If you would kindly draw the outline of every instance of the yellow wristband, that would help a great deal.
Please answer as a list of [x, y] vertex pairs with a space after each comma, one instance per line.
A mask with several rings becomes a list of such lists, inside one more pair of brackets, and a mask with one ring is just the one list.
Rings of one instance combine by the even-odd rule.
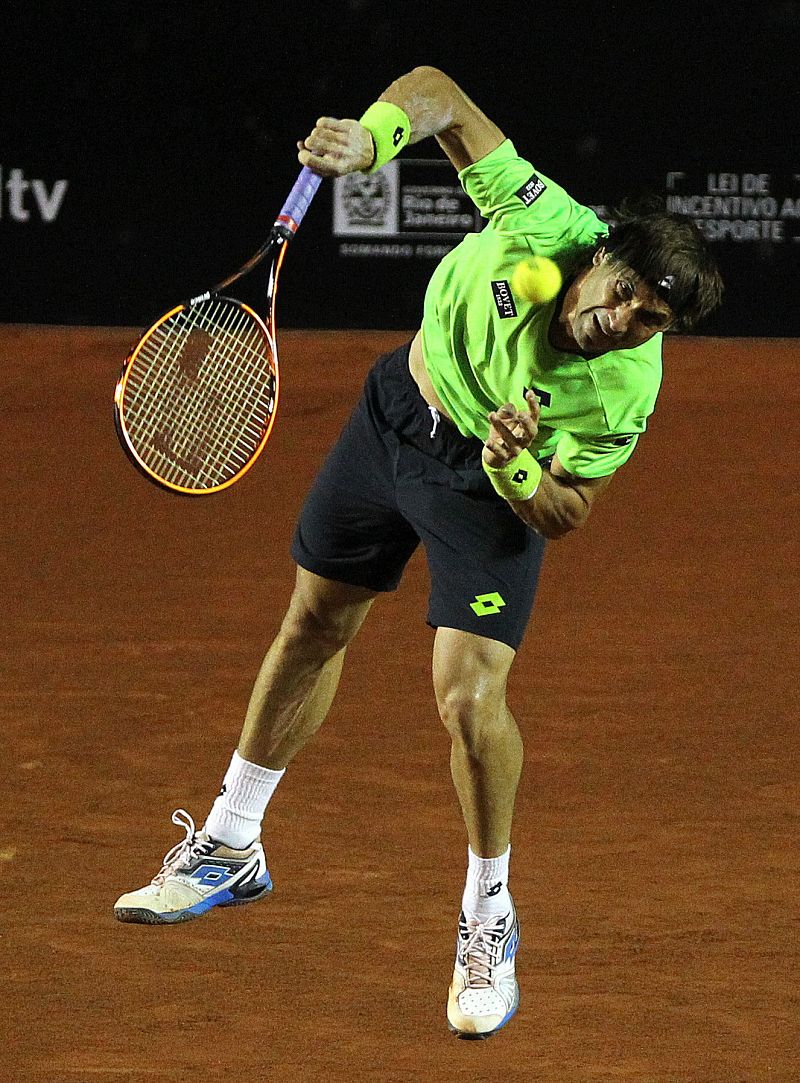
[[400, 107], [388, 102], [379, 101], [374, 103], [368, 108], [359, 121], [372, 135], [375, 148], [375, 158], [371, 166], [362, 172], [369, 174], [374, 173], [398, 154], [409, 141], [411, 130], [411, 123], [407, 115]]
[[497, 493], [506, 500], [526, 501], [532, 498], [538, 489], [543, 471], [529, 451], [525, 449], [512, 460], [501, 467], [491, 467], [483, 460], [483, 467]]

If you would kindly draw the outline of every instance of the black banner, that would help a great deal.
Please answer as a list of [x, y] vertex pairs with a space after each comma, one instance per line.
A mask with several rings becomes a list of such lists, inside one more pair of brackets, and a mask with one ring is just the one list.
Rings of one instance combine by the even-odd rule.
[[[394, 78], [420, 63], [433, 63], [452, 75], [534, 165], [610, 221], [621, 198], [653, 191], [698, 222], [717, 254], [726, 283], [725, 304], [700, 333], [783, 336], [800, 335], [800, 309], [794, 297], [800, 262], [799, 107], [793, 52], [785, 43], [800, 36], [798, 5], [766, 3], [737, 17], [735, 8], [698, 17], [696, 5], [647, 5], [635, 18], [613, 2], [565, 25], [559, 4], [544, 2], [491, 28], [491, 42], [459, 4], [413, 2], [403, 5], [332, 3], [318, 14], [290, 13], [272, 3], [135, 5], [112, 0], [96, 7], [72, 4], [12, 5], [0, 43], [3, 83], [0, 153], [0, 238], [5, 272], [0, 300], [0, 321], [145, 326], [166, 307], [207, 289], [235, 269], [260, 245], [299, 168], [295, 145], [320, 115], [357, 116]], [[411, 146], [378, 174], [324, 182], [285, 263], [279, 300], [282, 326], [411, 329], [419, 323], [425, 286], [436, 261], [481, 222], [434, 139]], [[255, 275], [235, 289], [257, 305], [264, 285]]]

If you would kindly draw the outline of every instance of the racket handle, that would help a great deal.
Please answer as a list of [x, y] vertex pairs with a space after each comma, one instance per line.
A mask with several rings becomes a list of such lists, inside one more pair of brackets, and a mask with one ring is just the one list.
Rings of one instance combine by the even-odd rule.
[[294, 235], [298, 228], [322, 180], [321, 176], [312, 172], [308, 167], [303, 167], [275, 223], [275, 227], [287, 237]]

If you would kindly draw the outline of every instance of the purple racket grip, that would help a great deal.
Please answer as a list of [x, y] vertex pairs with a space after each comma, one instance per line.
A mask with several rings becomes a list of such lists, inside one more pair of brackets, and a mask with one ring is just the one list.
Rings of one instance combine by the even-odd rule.
[[275, 222], [275, 226], [283, 232], [288, 231], [288, 235], [293, 235], [297, 230], [321, 182], [322, 178], [307, 167], [303, 167], [278, 217]]

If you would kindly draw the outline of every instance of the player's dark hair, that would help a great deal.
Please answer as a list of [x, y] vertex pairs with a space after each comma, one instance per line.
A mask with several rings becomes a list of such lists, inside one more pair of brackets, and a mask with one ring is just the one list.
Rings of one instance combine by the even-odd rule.
[[708, 243], [694, 221], [689, 216], [667, 211], [661, 197], [646, 197], [637, 201], [625, 200], [614, 214], [615, 223], [607, 237], [597, 244], [606, 250], [616, 264], [625, 265], [650, 284], [676, 315], [674, 328], [688, 330], [718, 307], [722, 300], [723, 282]]

